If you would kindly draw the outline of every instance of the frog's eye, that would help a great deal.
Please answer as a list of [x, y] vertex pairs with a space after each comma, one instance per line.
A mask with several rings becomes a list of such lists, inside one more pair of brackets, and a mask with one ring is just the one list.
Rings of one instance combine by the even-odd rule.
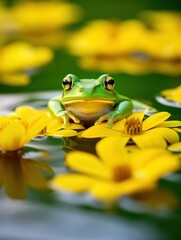
[[62, 86], [65, 91], [66, 91], [70, 90], [72, 86], [72, 81], [73, 83], [72, 78], [71, 76], [66, 76], [62, 81]]
[[115, 81], [112, 77], [108, 76], [107, 75], [104, 81], [104, 87], [108, 90], [110, 91], [113, 90], [113, 89], [115, 85]]

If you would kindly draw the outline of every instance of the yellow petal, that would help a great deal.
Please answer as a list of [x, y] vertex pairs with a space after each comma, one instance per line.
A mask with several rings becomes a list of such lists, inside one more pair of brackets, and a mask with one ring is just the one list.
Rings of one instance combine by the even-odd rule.
[[36, 135], [40, 133], [46, 125], [46, 124], [49, 120], [47, 116], [45, 115], [47, 114], [38, 114], [30, 120], [32, 121], [30, 122], [28, 122], [30, 126], [28, 128], [26, 133], [26, 137], [24, 139], [24, 143], [26, 143], [36, 136]]
[[110, 172], [98, 158], [94, 155], [89, 153], [78, 151], [74, 151], [69, 153], [66, 155], [66, 162], [69, 167], [74, 170], [77, 171], [87, 174], [96, 176], [96, 177], [108, 179], [111, 177], [111, 173]]
[[175, 152], [181, 152], [181, 142], [176, 142], [178, 143], [175, 143], [169, 146], [168, 149], [169, 150]]
[[75, 123], [71, 123], [70, 125], [65, 128], [66, 129], [78, 129], [76, 130], [81, 129], [79, 130], [84, 129], [85, 129], [84, 126], [83, 126], [80, 124]]
[[159, 127], [160, 128], [151, 129], [149, 132], [149, 133], [158, 134], [162, 137], [169, 143], [171, 144], [179, 141], [179, 136], [177, 132], [172, 129], [168, 128], [164, 128], [163, 126], [163, 128]]
[[20, 106], [16, 108], [15, 111], [18, 116], [22, 119], [25, 120], [32, 117], [33, 115], [37, 113], [37, 110], [29, 106]]
[[173, 128], [174, 130], [180, 133], [181, 133], [181, 129], [179, 128]]
[[52, 189], [59, 190], [63, 190], [77, 192], [83, 192], [89, 190], [90, 187], [94, 184], [94, 180], [92, 178], [78, 174], [60, 174], [56, 176], [50, 181], [50, 186]]
[[145, 120], [143, 121], [142, 125], [142, 129], [145, 131], [154, 127], [163, 122], [170, 117], [170, 114], [167, 112], [160, 112], [158, 113], [157, 113], [149, 117]]
[[113, 122], [113, 127], [112, 125], [111, 129], [118, 131], [124, 132], [125, 130], [126, 119], [125, 118], [121, 120], [114, 123]]
[[49, 132], [53, 132], [57, 131], [63, 127], [63, 120], [62, 122], [60, 118], [60, 120], [58, 119], [50, 119], [50, 120], [47, 124], [46, 128], [47, 130], [45, 131]]
[[78, 133], [74, 130], [58, 130], [60, 131], [52, 132], [48, 132], [44, 135], [51, 136], [55, 136], [70, 137], [78, 135], [76, 134]]
[[132, 118], [138, 118], [140, 121], [141, 123], [144, 117], [144, 112], [136, 112], [134, 113], [133, 113], [127, 117], [128, 120]]
[[180, 162], [179, 158], [175, 155], [166, 153], [163, 152], [163, 153], [154, 157], [150, 162], [145, 165], [143, 169], [142, 169], [137, 173], [140, 178], [148, 179], [152, 181], [154, 180], [158, 180], [158, 179], [179, 169], [180, 169]]
[[177, 127], [181, 126], [181, 121], [174, 120], [172, 121], [165, 121], [157, 125], [157, 127]]
[[160, 135], [156, 133], [150, 133], [150, 131], [143, 133], [139, 135], [132, 136], [132, 139], [137, 146], [142, 149], [147, 148], [166, 148], [167, 145], [165, 140]]
[[0, 137], [0, 144], [1, 148], [7, 151], [12, 151], [20, 149], [23, 145], [21, 143], [24, 138], [26, 132], [25, 129], [24, 125], [19, 121], [15, 121], [17, 120], [10, 122], [2, 131]]
[[[134, 153], [134, 155], [132, 155], [131, 163], [132, 165], [134, 176], [135, 177], [139, 177], [141, 176], [137, 176], [137, 171], [140, 169], [145, 169], [143, 168], [157, 157], [162, 155], [166, 153], [166, 150], [161, 148], [147, 148], [142, 150], [141, 150]], [[167, 152], [168, 154], [170, 153], [168, 152]]]
[[91, 195], [95, 198], [102, 201], [106, 202], [110, 202], [114, 201], [119, 197], [120, 197], [121, 194], [118, 193], [116, 188], [116, 184], [112, 182], [100, 182], [97, 184], [92, 186], [92, 188], [90, 190]]
[[126, 151], [123, 147], [126, 145], [129, 140], [130, 137], [128, 136], [123, 137], [119, 136], [114, 136], [116, 137], [107, 137], [98, 142], [96, 146], [97, 153], [102, 160], [103, 161], [109, 166], [115, 166], [123, 164], [127, 161], [127, 157]]
[[93, 185], [91, 190], [90, 191], [94, 198], [99, 199], [99, 200], [108, 202], [117, 200], [123, 196], [129, 194], [131, 194], [137, 192], [141, 192], [139, 191], [146, 189], [151, 189], [149, 188], [153, 187], [153, 183], [148, 181], [145, 181], [137, 179], [128, 179], [128, 180], [120, 182], [121, 183], [105, 182], [100, 182], [95, 185]]
[[96, 126], [93, 126], [89, 128], [84, 131], [83, 130], [79, 136], [83, 138], [97, 138], [101, 137], [112, 136], [119, 135], [119, 132], [109, 128], [99, 125], [94, 125]]

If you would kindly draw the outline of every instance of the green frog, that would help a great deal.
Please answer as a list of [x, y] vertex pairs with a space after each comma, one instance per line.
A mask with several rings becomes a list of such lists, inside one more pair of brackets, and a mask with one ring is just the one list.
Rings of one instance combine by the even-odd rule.
[[62, 118], [65, 126], [69, 125], [70, 121], [77, 123], [82, 123], [86, 126], [90, 126], [94, 124], [98, 124], [104, 121], [107, 121], [107, 125], [111, 126], [115, 121], [120, 120], [128, 116], [132, 113], [135, 106], [139, 109], [146, 110], [150, 109], [149, 106], [142, 103], [121, 95], [114, 89], [115, 85], [115, 81], [112, 77], [107, 74], [102, 74], [99, 78], [95, 79], [80, 79], [76, 76], [72, 74], [68, 74], [62, 81], [63, 92], [62, 96], [58, 96], [53, 98], [49, 100], [48, 105], [50, 111], [57, 117]]

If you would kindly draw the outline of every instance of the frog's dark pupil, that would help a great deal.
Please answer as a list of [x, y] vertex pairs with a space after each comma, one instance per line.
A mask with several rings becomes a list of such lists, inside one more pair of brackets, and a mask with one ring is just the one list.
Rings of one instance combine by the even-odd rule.
[[111, 85], [114, 85], [115, 81], [112, 79], [110, 79], [107, 83]]
[[67, 80], [65, 78], [62, 82], [64, 86], [65, 85], [70, 84], [68, 85], [72, 84]]

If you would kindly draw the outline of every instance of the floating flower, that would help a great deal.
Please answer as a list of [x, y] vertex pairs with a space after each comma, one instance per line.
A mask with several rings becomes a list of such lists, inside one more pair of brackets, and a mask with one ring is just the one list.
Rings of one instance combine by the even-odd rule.
[[17, 43], [12, 43], [5, 46], [1, 48], [0, 55], [1, 59], [0, 72], [1, 75], [0, 82], [11, 85], [25, 85], [29, 83], [29, 80], [28, 71], [33, 70], [42, 66], [46, 64], [51, 61], [53, 57], [53, 53], [52, 52], [49, 48], [43, 47], [34, 47], [30, 44], [25, 42], [15, 42]]
[[181, 85], [175, 88], [164, 90], [161, 92], [161, 95], [166, 99], [170, 101], [172, 101], [176, 103], [181, 104]]
[[67, 2], [51, 1], [44, 1], [42, 2], [38, 1], [36, 2], [28, 1], [23, 3], [14, 5], [14, 6], [11, 10], [10, 8], [10, 13], [12, 18], [16, 23], [19, 28], [19, 31], [28, 32], [26, 31], [32, 32], [49, 31], [56, 30], [66, 25], [74, 22], [80, 19], [81, 11], [79, 7], [75, 4], [65, 3]]
[[118, 58], [126, 54], [137, 52], [144, 52], [147, 37], [147, 31], [143, 23], [137, 20], [129, 20], [124, 22], [104, 20], [96, 20], [91, 22], [80, 30], [72, 35], [68, 43], [69, 51], [73, 54], [77, 56], [84, 57], [93, 57], [101, 59], [109, 59], [113, 60]]
[[29, 0], [29, 1], [20, 2], [10, 7], [0, 6], [0, 34], [6, 35], [6, 38], [13, 39], [21, 39], [33, 42], [33, 43], [47, 45], [55, 47], [62, 45], [65, 41], [66, 34], [65, 29], [66, 26], [80, 20], [82, 15], [82, 11], [80, 7], [76, 4], [65, 2], [61, 2], [56, 0], [52, 1], [33, 1]]
[[55, 136], [70, 137], [78, 135], [76, 130], [81, 130], [85, 128], [80, 124], [71, 123], [70, 125], [65, 127], [65, 126], [62, 119], [54, 116], [50, 114], [51, 113], [47, 110], [39, 110], [29, 106], [20, 106], [15, 109], [15, 113], [11, 114], [11, 116], [15, 116], [25, 121], [29, 118], [35, 114], [41, 113], [45, 113], [47, 120], [46, 126], [45, 126], [39, 134], [40, 137], [40, 135], [47, 136]]
[[180, 24], [181, 26], [181, 15], [179, 12], [167, 11], [146, 11], [142, 13], [144, 17], [154, 28], [155, 29], [161, 32], [164, 32], [170, 34], [181, 33]]
[[35, 114], [25, 120], [19, 119], [15, 117], [11, 116], [7, 116], [3, 117], [0, 118], [0, 150], [5, 151], [16, 151], [20, 149], [27, 143], [35, 137], [45, 128], [46, 124], [48, 121], [46, 114], [40, 112], [40, 113]]
[[43, 175], [42, 171], [43, 171], [52, 175], [54, 173], [52, 169], [46, 164], [39, 161], [37, 161], [33, 159], [29, 159], [24, 156], [23, 157], [23, 152], [17, 152], [13, 151], [13, 152], [4, 153], [0, 153], [0, 186], [4, 185], [5, 190], [8, 196], [14, 199], [22, 199], [26, 197], [27, 193], [29, 187], [33, 187], [31, 188], [39, 190], [44, 190], [48, 189], [47, 186], [47, 180], [45, 176]]
[[149, 43], [149, 47], [151, 56], [158, 59], [169, 60], [169, 61], [181, 59], [181, 48], [180, 44], [181, 38], [181, 31], [180, 27], [181, 21], [181, 15], [179, 12], [165, 11], [147, 11], [143, 13], [143, 14], [145, 18], [153, 28], [153, 33], [151, 41]]
[[154, 187], [157, 180], [167, 174], [179, 169], [180, 167], [179, 157], [164, 149], [147, 149], [141, 150], [137, 149], [136, 151], [130, 152], [129, 147], [122, 148], [122, 143], [113, 137], [102, 139], [96, 146], [97, 152], [97, 156], [84, 152], [76, 151], [71, 152], [66, 155], [66, 164], [70, 169], [75, 171], [75, 173], [59, 174], [50, 182], [50, 185], [53, 189], [78, 193], [89, 192], [94, 197], [99, 200], [106, 201], [113, 201], [125, 195], [131, 194]]
[[139, 113], [134, 113], [118, 122], [114, 123], [112, 127], [108, 128], [106, 124], [101, 124], [95, 125], [91, 127], [80, 133], [80, 137], [89, 138], [93, 138], [113, 136], [117, 136], [117, 140], [124, 146], [131, 140], [140, 148], [156, 147], [159, 148], [166, 148], [167, 142], [171, 144], [179, 141], [179, 136], [177, 132], [171, 128], [181, 126], [181, 121], [164, 121], [169, 118], [170, 114], [166, 112], [160, 112], [153, 115], [145, 119], [144, 118], [144, 112]]
[[[79, 62], [82, 68], [96, 70], [113, 72], [142, 73], [153, 71], [167, 72], [172, 74], [173, 68], [167, 70], [164, 66], [165, 60], [168, 66], [177, 60], [181, 58], [181, 49], [180, 44], [181, 38], [181, 34], [174, 34], [174, 35], [148, 28], [144, 23], [138, 20], [117, 21], [101, 20], [95, 20], [73, 34], [68, 42], [68, 49], [71, 54], [79, 57]], [[179, 72], [179, 64], [175, 72]]]

